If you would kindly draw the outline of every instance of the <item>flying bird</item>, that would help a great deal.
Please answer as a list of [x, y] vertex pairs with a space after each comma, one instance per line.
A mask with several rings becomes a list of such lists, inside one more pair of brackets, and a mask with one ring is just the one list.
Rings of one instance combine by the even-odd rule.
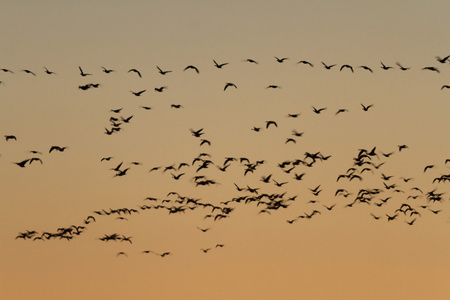
[[142, 77], [140, 71], [137, 71], [139, 70], [132, 68], [134, 69], [130, 69], [128, 72], [128, 73], [133, 72], [135, 72], [141, 79]]
[[197, 74], [199, 74], [199, 72], [198, 68], [192, 65], [188, 65], [183, 71], [185, 71], [191, 69], [195, 71], [196, 71]]
[[158, 72], [162, 75], [166, 75], [168, 73], [173, 72], [171, 70], [167, 70], [163, 71], [162, 69], [157, 66], [156, 66], [158, 70]]
[[225, 84], [224, 91], [229, 87], [233, 87], [237, 89], [237, 87], [234, 83], [230, 83], [228, 82]]

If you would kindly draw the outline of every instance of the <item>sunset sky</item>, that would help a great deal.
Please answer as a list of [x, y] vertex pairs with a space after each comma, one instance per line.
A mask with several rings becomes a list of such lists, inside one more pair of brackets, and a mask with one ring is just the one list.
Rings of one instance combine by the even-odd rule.
[[[224, 299], [449, 299], [450, 254], [450, 86], [450, 60], [437, 61], [449, 55], [450, 1], [292, 1], [116, 1], [6, 1], [0, 3], [0, 298], [13, 300]], [[227, 157], [235, 158], [222, 172]], [[115, 126], [121, 129], [106, 135]], [[116, 240], [103, 240], [116, 234]], [[66, 147], [62, 152], [52, 146]]]

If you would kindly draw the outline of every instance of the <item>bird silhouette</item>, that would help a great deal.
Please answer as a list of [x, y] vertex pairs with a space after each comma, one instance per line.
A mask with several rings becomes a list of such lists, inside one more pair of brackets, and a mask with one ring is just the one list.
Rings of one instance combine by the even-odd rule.
[[352, 66], [345, 64], [346, 65], [342, 65], [340, 69], [341, 72], [344, 68], [350, 69], [353, 74], [354, 72], [354, 71], [352, 67]]
[[188, 65], [183, 71], [189, 70], [190, 69], [194, 70], [198, 75], [199, 73], [199, 72], [198, 68], [192, 65]]
[[276, 61], [279, 63], [283, 63], [284, 61], [290, 59], [286, 57], [282, 58], [279, 58], [275, 56]]
[[167, 70], [163, 71], [160, 67], [156, 66], [158, 70], [158, 71], [161, 75], [165, 75], [173, 71], [170, 70]]
[[79, 67], [80, 75], [83, 77], [88, 76], [93, 74], [85, 73], [84, 72], [80, 66]]
[[231, 83], [228, 82], [225, 84], [224, 91], [228, 88], [231, 87], [233, 87], [237, 89], [237, 86], [233, 83]]
[[139, 77], [140, 78], [142, 78], [142, 76], [140, 72], [141, 71], [136, 70], [138, 69], [133, 68], [129, 70], [128, 69], [128, 73], [132, 72], [136, 73]]
[[229, 64], [227, 63], [220, 63], [222, 64], [217, 63], [214, 59], [213, 61], [216, 68], [220, 69], [225, 66]]
[[329, 70], [333, 67], [337, 65], [336, 64], [328, 65], [323, 62], [321, 62], [325, 69]]

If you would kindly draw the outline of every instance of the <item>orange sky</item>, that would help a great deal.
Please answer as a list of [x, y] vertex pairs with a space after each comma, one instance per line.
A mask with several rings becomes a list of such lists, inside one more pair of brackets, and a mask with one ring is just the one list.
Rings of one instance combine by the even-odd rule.
[[[329, 299], [448, 299], [450, 216], [448, 210], [449, 180], [433, 180], [450, 176], [450, 141], [448, 137], [450, 93], [450, 60], [440, 64], [436, 58], [450, 55], [445, 38], [449, 26], [447, 1], [437, 1], [432, 5], [419, 1], [357, 1], [300, 3], [296, 1], [192, 1], [174, 4], [166, 1], [96, 1], [25, 3], [4, 0], [0, 6], [0, 68], [14, 72], [0, 72], [0, 165], [1, 207], [0, 294], [2, 299]], [[117, 118], [119, 131], [104, 134], [113, 128], [110, 117]], [[223, 171], [219, 171], [227, 157], [237, 158]], [[176, 171], [164, 168], [182, 163], [189, 164]], [[206, 169], [197, 170], [204, 160], [212, 160]], [[35, 157], [42, 161], [25, 162], [23, 168], [16, 164]], [[372, 191], [363, 198], [357, 198], [361, 190]], [[315, 159], [306, 158], [305, 153], [319, 153]], [[67, 147], [64, 151], [50, 150], [52, 146]], [[172, 72], [160, 75], [156, 66]], [[80, 85], [99, 84], [84, 91]], [[213, 61], [229, 64], [217, 69]], [[201, 130], [202, 136], [194, 137], [191, 131]], [[117, 233], [116, 240], [100, 240]], [[73, 232], [48, 237], [62, 232], [69, 227]], [[304, 174], [302, 180], [294, 180], [294, 174]], [[354, 166], [357, 155], [364, 164]], [[79, 68], [92, 75], [81, 77]], [[396, 63], [411, 68], [403, 72]], [[274, 121], [278, 125], [266, 127], [267, 121]], [[312, 109], [327, 108], [316, 115]], [[237, 85], [223, 90], [227, 82]], [[268, 184], [260, 180], [271, 174]], [[142, 78], [129, 69], [139, 69]], [[322, 63], [335, 66], [327, 71]], [[382, 70], [382, 62], [393, 69]], [[145, 90], [139, 97], [130, 93]], [[185, 67], [197, 66], [199, 73]], [[108, 74], [101, 67], [116, 70]], [[288, 59], [279, 64], [275, 57]], [[200, 145], [203, 138], [212, 144]], [[57, 74], [46, 74], [44, 67]], [[409, 146], [400, 152], [398, 145]], [[167, 86], [161, 93], [154, 89]], [[360, 68], [367, 65], [373, 72]], [[291, 135], [294, 130], [304, 135]]]

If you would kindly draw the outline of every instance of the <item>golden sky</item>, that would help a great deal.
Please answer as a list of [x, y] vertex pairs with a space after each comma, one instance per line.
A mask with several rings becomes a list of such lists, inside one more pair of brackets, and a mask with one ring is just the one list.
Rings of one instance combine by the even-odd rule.
[[14, 300], [191, 299], [449, 299], [448, 280], [450, 276], [450, 216], [448, 211], [450, 171], [450, 140], [448, 136], [450, 103], [450, 60], [438, 62], [450, 54], [448, 37], [450, 3], [446, 1], [183, 1], [112, 1], [1, 1], [0, 6], [0, 97], [0, 245], [0, 298]]

